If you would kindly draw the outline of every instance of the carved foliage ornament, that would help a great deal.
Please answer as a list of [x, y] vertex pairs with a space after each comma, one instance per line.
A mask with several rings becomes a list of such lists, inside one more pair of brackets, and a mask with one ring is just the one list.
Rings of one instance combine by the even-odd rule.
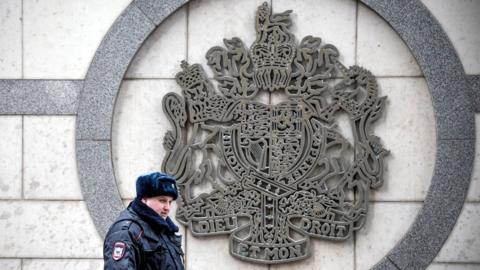
[[[381, 114], [386, 97], [379, 97], [376, 81], [370, 72], [358, 66], [346, 67], [340, 63], [338, 49], [330, 44], [322, 45], [319, 37], [306, 36], [298, 45], [289, 29], [291, 25], [290, 11], [272, 15], [269, 5], [265, 3], [258, 8], [256, 19], [257, 39], [248, 49], [238, 37], [224, 40], [225, 47], [212, 47], [206, 56], [218, 88], [211, 82], [200, 65], [182, 63], [183, 71], [177, 74], [176, 80], [182, 89], [182, 96], [171, 92], [164, 97], [163, 108], [174, 129], [167, 132], [164, 142], [167, 153], [162, 165], [163, 170], [177, 178], [180, 194], [176, 216], [178, 221], [187, 226], [195, 236], [228, 234], [230, 243], [230, 253], [239, 259], [269, 264], [300, 260], [309, 256], [309, 237], [339, 241], [347, 239], [364, 224], [368, 209], [369, 191], [382, 185], [383, 158], [387, 153], [376, 136], [372, 135], [372, 124]], [[341, 133], [335, 115], [345, 115], [351, 125], [353, 145]], [[265, 104], [259, 100], [265, 93], [284, 98], [282, 102]]]

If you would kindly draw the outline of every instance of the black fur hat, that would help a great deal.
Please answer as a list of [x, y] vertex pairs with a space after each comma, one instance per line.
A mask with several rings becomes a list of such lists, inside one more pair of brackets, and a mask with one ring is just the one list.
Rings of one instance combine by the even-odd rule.
[[176, 200], [178, 196], [178, 192], [175, 179], [172, 176], [158, 172], [146, 174], [138, 177], [136, 183], [136, 192], [139, 199], [165, 195], [173, 197], [174, 200]]

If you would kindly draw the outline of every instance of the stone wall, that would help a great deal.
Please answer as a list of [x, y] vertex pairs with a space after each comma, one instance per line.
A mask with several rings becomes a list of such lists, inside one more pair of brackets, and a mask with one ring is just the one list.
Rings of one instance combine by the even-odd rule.
[[[435, 114], [428, 86], [421, 70], [410, 51], [398, 35], [384, 20], [362, 3], [351, 0], [270, 0], [275, 12], [293, 9], [293, 30], [298, 40], [307, 35], [320, 36], [323, 42], [334, 44], [341, 53], [340, 60], [346, 65], [358, 64], [370, 70], [378, 79], [381, 94], [389, 97], [384, 116], [374, 129], [391, 153], [386, 162], [384, 186], [372, 194], [367, 224], [348, 241], [337, 243], [312, 239], [312, 257], [301, 262], [277, 266], [264, 266], [238, 261], [229, 255], [227, 237], [195, 238], [184, 228], [187, 269], [369, 269], [390, 251], [409, 228], [422, 205], [433, 175], [436, 146]], [[75, 111], [55, 114], [29, 113], [27, 107], [24, 113], [1, 113], [0, 122], [0, 269], [31, 270], [56, 269], [102, 269], [102, 240], [97, 232], [81, 192], [75, 153]], [[120, 194], [125, 204], [135, 196], [134, 181], [139, 174], [159, 169], [164, 155], [163, 136], [169, 127], [161, 108], [162, 97], [168, 92], [181, 92], [173, 79], [183, 59], [206, 66], [205, 53], [212, 46], [221, 45], [223, 38], [240, 37], [247, 45], [254, 41], [254, 11], [264, 1], [250, 0], [235, 1], [196, 0], [179, 9], [156, 29], [136, 55], [124, 78], [115, 106], [112, 128], [112, 147], [113, 165]], [[130, 4], [130, 0], [1, 0], [0, 8], [0, 80], [15, 79], [40, 80], [70, 80], [81, 83], [100, 43], [117, 16]], [[471, 185], [463, 210], [452, 233], [429, 269], [480, 269], [480, 166], [480, 143], [476, 142], [477, 149]], [[471, 81], [477, 83], [480, 79], [480, 15], [480, 1], [423, 0], [423, 2], [440, 23], [451, 40]], [[276, 103], [278, 98], [274, 94], [263, 96], [265, 102]], [[480, 115], [476, 114], [476, 125], [480, 124]], [[41, 91], [54, 91], [47, 87]]]

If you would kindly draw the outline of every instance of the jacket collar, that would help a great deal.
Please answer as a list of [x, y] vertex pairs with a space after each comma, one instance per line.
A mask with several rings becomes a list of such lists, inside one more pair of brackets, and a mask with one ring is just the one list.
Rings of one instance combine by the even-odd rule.
[[174, 224], [172, 220], [168, 216], [165, 220], [153, 210], [141, 201], [141, 200], [137, 198], [131, 202], [128, 208], [132, 209], [139, 217], [142, 220], [149, 225], [152, 229], [158, 233], [162, 233], [164, 232], [168, 234], [173, 234], [179, 231], [178, 226]]

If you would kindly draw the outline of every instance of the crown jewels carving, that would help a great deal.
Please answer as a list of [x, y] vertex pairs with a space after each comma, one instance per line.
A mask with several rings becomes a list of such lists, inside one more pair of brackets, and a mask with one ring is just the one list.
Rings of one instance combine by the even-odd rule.
[[[182, 96], [171, 92], [164, 97], [163, 108], [173, 128], [165, 134], [164, 145], [167, 152], [162, 165], [164, 171], [176, 177], [181, 194], [176, 215], [177, 220], [187, 226], [195, 236], [228, 234], [230, 243], [230, 253], [240, 259], [259, 263], [272, 264], [304, 259], [310, 255], [310, 237], [340, 241], [351, 238], [352, 232], [362, 227], [368, 212], [368, 201], [370, 190], [382, 186], [383, 158], [388, 152], [382, 146], [379, 138], [373, 135], [372, 125], [381, 115], [387, 97], [378, 97], [378, 89], [374, 75], [359, 66], [345, 67], [339, 60], [340, 52], [331, 44], [322, 44], [320, 37], [307, 36], [297, 43], [289, 28], [292, 24], [289, 11], [274, 15], [267, 3], [258, 8], [256, 19], [256, 40], [249, 48], [237, 37], [224, 40], [224, 45], [211, 48], [206, 54], [207, 62], [218, 84], [214, 87], [201, 66], [182, 63], [182, 70], [175, 78], [182, 89]], [[352, 128], [353, 142], [348, 141], [342, 134], [335, 117], [339, 113], [347, 114]], [[267, 104], [259, 100], [260, 93], [281, 95], [284, 101], [274, 104]]]

